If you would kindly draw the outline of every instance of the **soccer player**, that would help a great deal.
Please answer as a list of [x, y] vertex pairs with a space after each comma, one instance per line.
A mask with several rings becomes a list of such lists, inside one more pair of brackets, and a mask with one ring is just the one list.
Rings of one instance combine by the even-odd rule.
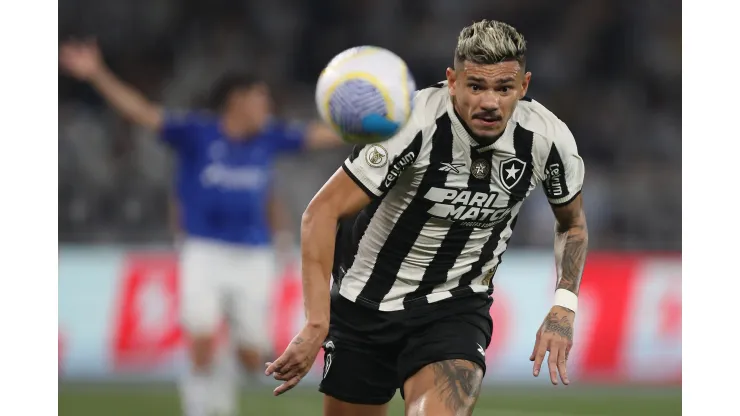
[[106, 67], [94, 41], [65, 43], [60, 50], [60, 63], [65, 70], [78, 79], [89, 82], [119, 113], [136, 123], [159, 133], [162, 141], [175, 151], [178, 158], [173, 212], [178, 218], [176, 229], [181, 228], [185, 235], [179, 255], [181, 278], [181, 317], [183, 326], [190, 339], [191, 370], [182, 383], [184, 412], [189, 416], [202, 416], [214, 413], [226, 415], [236, 412], [235, 393], [230, 375], [214, 373], [214, 338], [224, 317], [228, 318], [231, 339], [239, 345], [239, 357], [246, 369], [254, 373], [263, 369], [264, 356], [270, 346], [266, 317], [274, 263], [269, 221], [271, 198], [271, 166], [276, 155], [309, 147], [332, 146], [342, 142], [329, 128], [319, 123], [312, 123], [302, 129], [290, 128], [270, 118], [270, 96], [266, 85], [255, 78], [246, 75], [234, 74], [223, 77], [214, 88], [211, 101], [217, 113], [197, 112], [173, 113], [148, 100], [140, 93], [120, 80]]
[[485, 351], [492, 337], [492, 280], [513, 231], [522, 202], [540, 182], [554, 211], [557, 282], [553, 305], [538, 331], [532, 356], [534, 377], [538, 375], [549, 350], [547, 364], [551, 382], [569, 384], [566, 363], [572, 341], [578, 291], [587, 251], [587, 233], [581, 195], [585, 167], [567, 125], [539, 103], [525, 96], [532, 76], [526, 69], [526, 44], [522, 35], [505, 23], [483, 20], [464, 28], [459, 35], [452, 68], [446, 70], [446, 81], [417, 92], [410, 122], [389, 141], [357, 148], [310, 202], [302, 219], [302, 268], [307, 323], [279, 358], [267, 365], [266, 374], [284, 382], [274, 390], [278, 396], [294, 387], [306, 374], [323, 342], [326, 357], [320, 391], [324, 393], [324, 415], [386, 415], [388, 403], [399, 387], [409, 415], [470, 415], [477, 399], [486, 367]]

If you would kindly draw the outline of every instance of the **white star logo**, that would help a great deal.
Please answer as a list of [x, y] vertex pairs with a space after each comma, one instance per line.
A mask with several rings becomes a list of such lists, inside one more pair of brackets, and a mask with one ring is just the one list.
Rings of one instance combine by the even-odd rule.
[[521, 170], [519, 169], [517, 169], [515, 165], [513, 165], [508, 169], [504, 171], [507, 172], [507, 179], [517, 178], [516, 177], [517, 173]]

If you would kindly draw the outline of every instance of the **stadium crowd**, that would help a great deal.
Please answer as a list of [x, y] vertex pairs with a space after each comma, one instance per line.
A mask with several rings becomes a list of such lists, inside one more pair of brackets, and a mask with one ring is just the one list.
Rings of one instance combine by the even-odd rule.
[[[201, 106], [211, 84], [225, 71], [245, 68], [257, 72], [271, 83], [279, 115], [302, 121], [315, 116], [313, 88], [320, 70], [335, 54], [351, 46], [371, 44], [392, 49], [408, 62], [420, 88], [444, 79], [444, 69], [451, 64], [458, 29], [480, 17], [507, 21], [522, 31], [529, 41], [528, 68], [534, 73], [529, 95], [546, 105], [570, 126], [586, 164], [585, 200], [593, 249], [681, 249], [681, 9], [664, 0], [519, 0], [515, 2], [500, 0], [354, 0], [197, 1], [193, 0], [62, 0], [59, 4], [60, 38], [96, 36], [111, 69], [148, 96], [176, 109]], [[150, 134], [117, 117], [88, 86], [59, 75], [59, 242], [165, 243], [170, 239], [169, 212], [172, 161], [167, 149], [151, 139]], [[349, 146], [287, 158], [276, 165], [277, 190], [293, 217], [297, 232], [300, 215], [311, 197], [348, 154]], [[540, 188], [522, 210], [513, 244], [517, 246], [552, 246], [552, 215]]]

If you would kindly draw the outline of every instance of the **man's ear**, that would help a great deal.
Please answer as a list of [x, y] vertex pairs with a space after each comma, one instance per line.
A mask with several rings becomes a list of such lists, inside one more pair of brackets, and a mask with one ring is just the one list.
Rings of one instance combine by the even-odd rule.
[[522, 86], [519, 99], [521, 99], [525, 97], [527, 93], [530, 84], [531, 78], [531, 72], [526, 72], [523, 78], [522, 85]]
[[446, 76], [448, 83], [448, 89], [450, 93], [450, 95], [455, 96], [456, 80], [456, 72], [454, 68], [449, 68], [449, 66], [446, 70]]

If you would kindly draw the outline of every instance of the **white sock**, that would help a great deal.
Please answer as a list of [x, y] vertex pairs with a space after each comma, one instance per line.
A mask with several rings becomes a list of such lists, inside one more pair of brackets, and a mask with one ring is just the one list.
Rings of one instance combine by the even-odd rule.
[[239, 376], [239, 364], [233, 348], [221, 348], [216, 357], [214, 371], [212, 394], [212, 408], [216, 415], [221, 416], [237, 416], [238, 404]]
[[211, 374], [207, 373], [201, 373], [191, 370], [183, 376], [180, 383], [180, 390], [183, 412], [184, 416], [210, 416], [211, 405], [210, 407], [212, 385], [213, 383]]

